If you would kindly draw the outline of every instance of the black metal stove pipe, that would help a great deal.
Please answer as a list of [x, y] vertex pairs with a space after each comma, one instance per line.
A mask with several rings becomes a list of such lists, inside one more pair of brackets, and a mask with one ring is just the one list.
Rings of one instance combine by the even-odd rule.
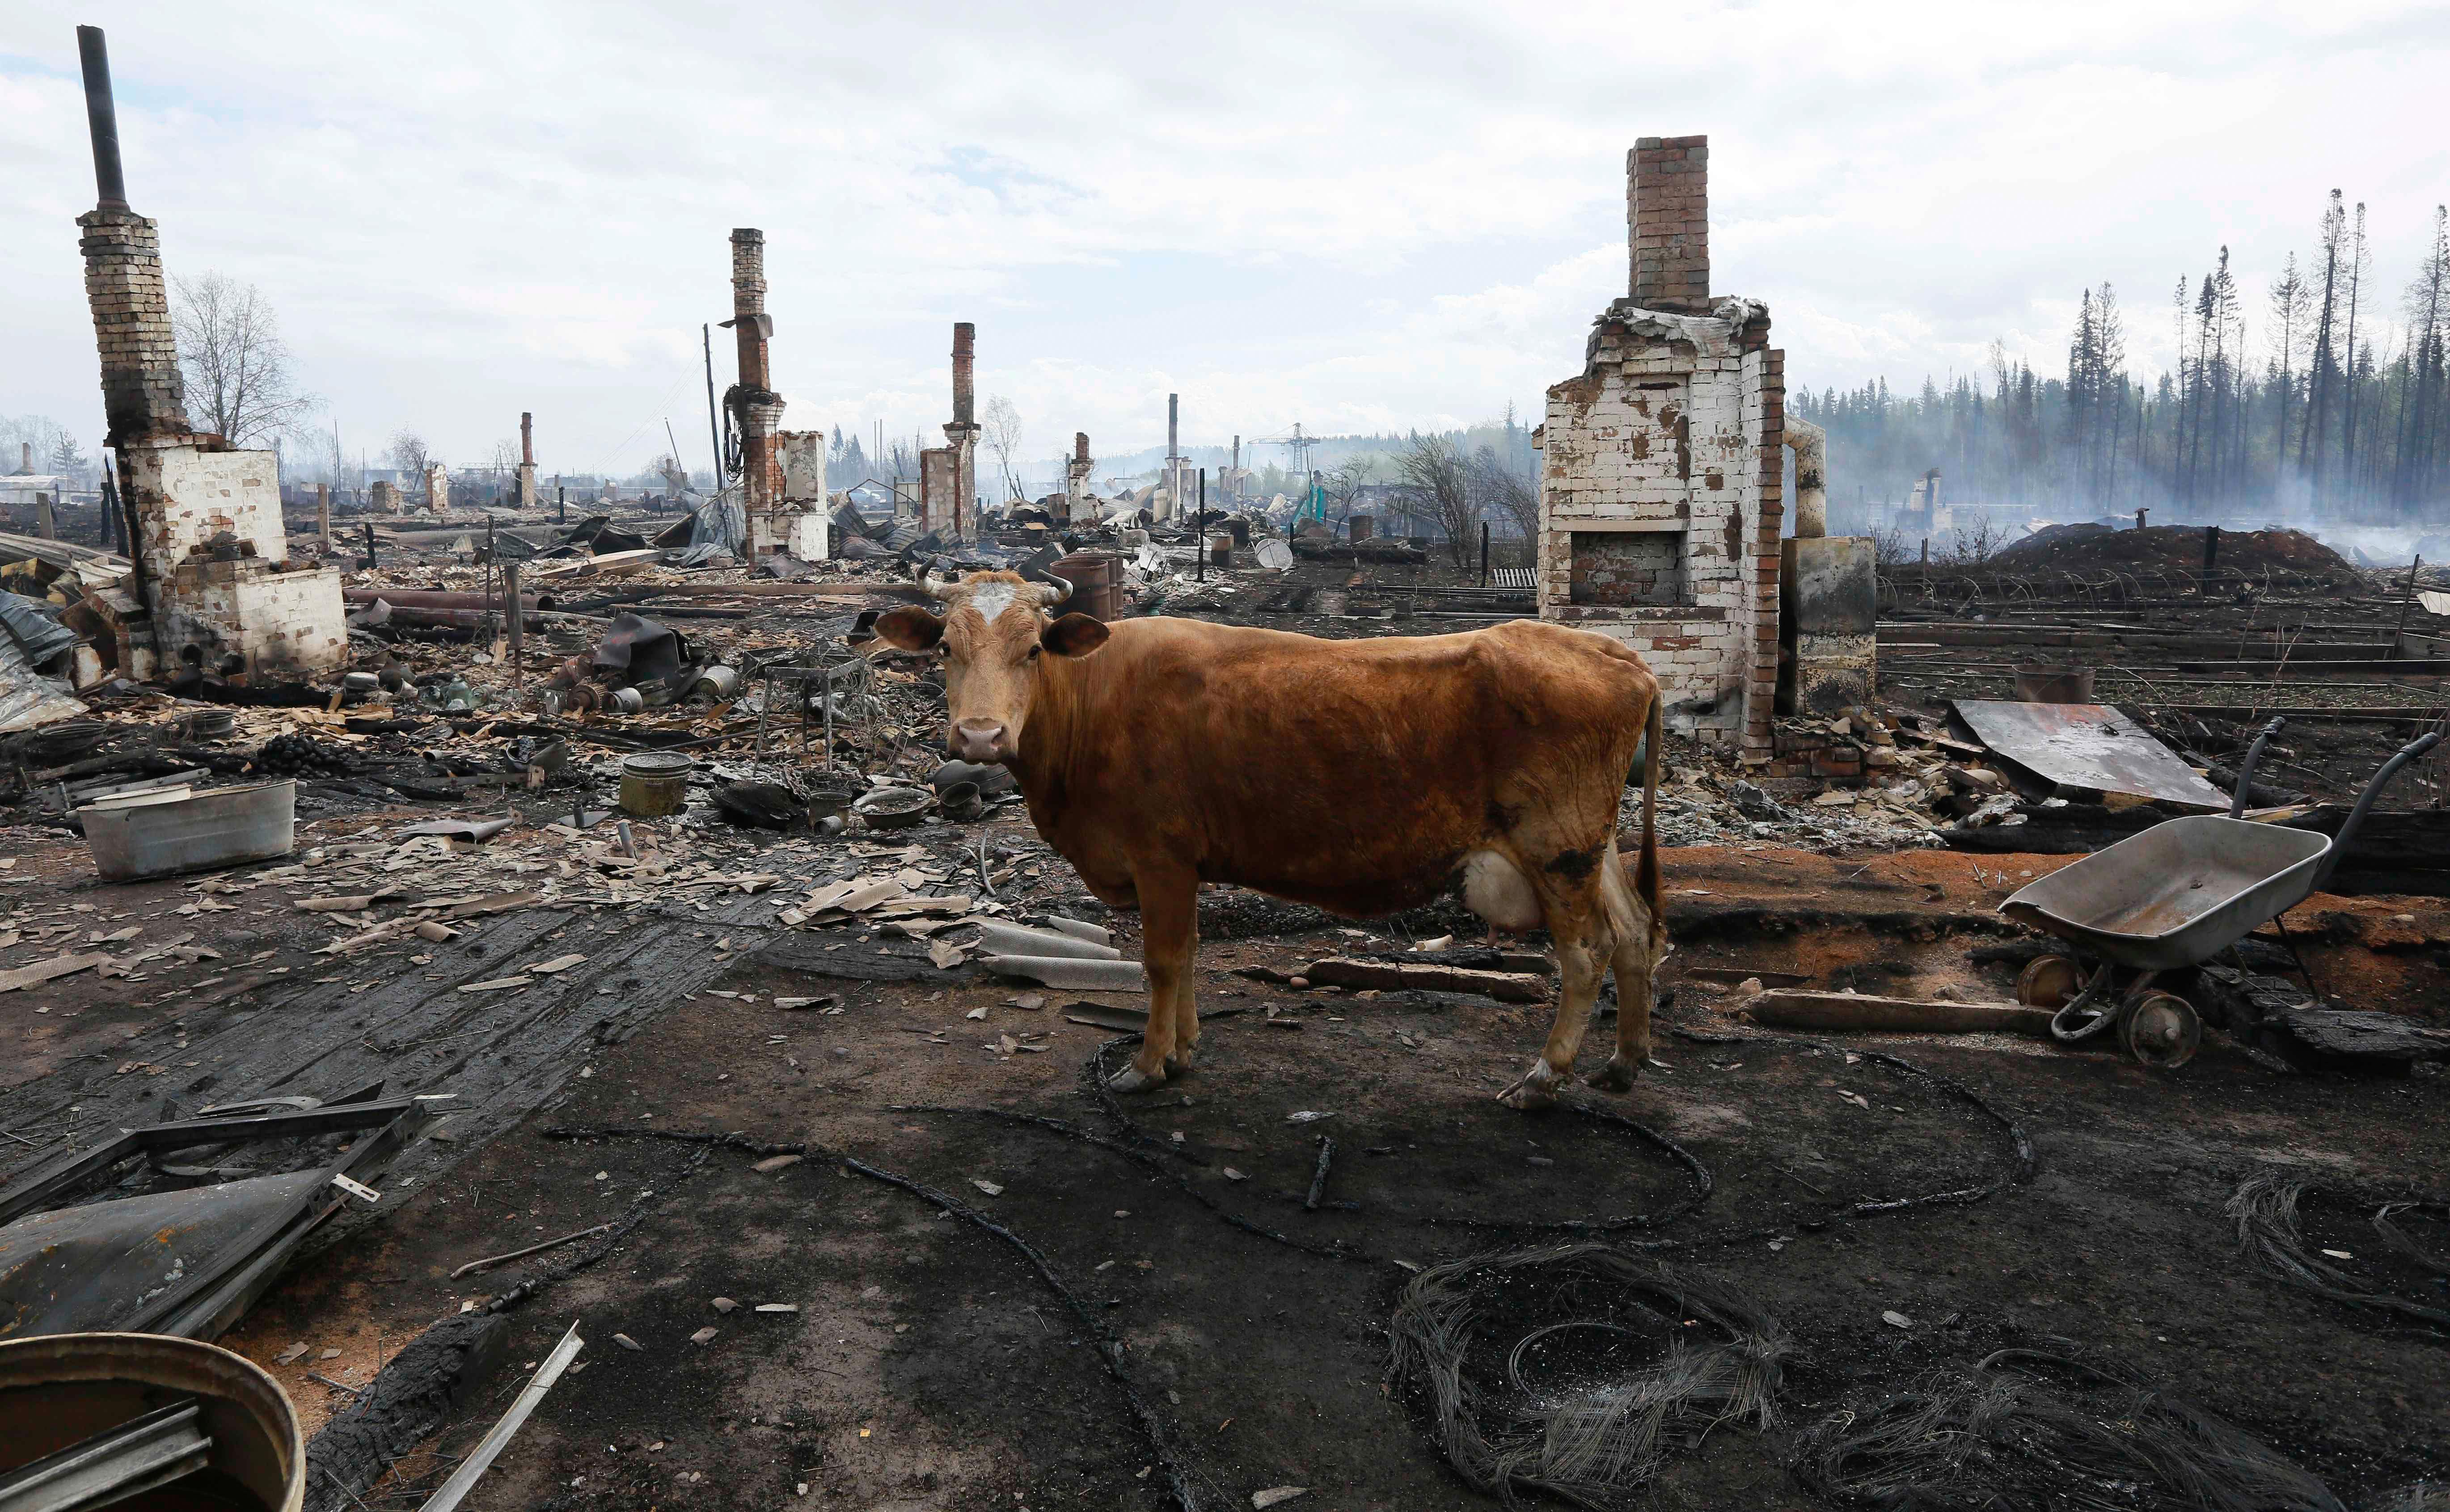
[[104, 31], [97, 27], [82, 26], [76, 28], [98, 189], [98, 209], [126, 211], [131, 208], [126, 198], [113, 96]]

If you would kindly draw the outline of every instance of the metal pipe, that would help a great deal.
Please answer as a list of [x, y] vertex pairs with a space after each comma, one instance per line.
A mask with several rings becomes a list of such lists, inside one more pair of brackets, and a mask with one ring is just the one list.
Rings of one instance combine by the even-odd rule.
[[1178, 394], [1169, 393], [1168, 446], [1168, 460], [1178, 458]]
[[77, 34], [98, 192], [97, 209], [127, 211], [131, 208], [126, 200], [105, 34], [99, 27], [78, 26]]
[[[347, 588], [342, 591], [344, 605], [368, 605], [379, 598], [392, 604], [395, 609], [443, 609], [479, 611], [497, 611], [507, 607], [507, 596], [497, 592], [475, 592], [462, 591]], [[550, 594], [527, 593], [520, 594], [521, 610], [531, 613], [554, 611], [560, 602]]]

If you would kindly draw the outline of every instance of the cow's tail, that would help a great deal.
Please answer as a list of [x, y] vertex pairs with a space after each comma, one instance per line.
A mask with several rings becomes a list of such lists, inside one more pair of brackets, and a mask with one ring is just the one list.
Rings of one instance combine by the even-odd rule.
[[1656, 806], [1660, 768], [1663, 759], [1663, 695], [1654, 690], [1648, 712], [1645, 738], [1644, 781], [1642, 843], [1635, 868], [1634, 885], [1637, 897], [1647, 905], [1654, 936], [1664, 927], [1660, 906], [1660, 870], [1657, 851]]

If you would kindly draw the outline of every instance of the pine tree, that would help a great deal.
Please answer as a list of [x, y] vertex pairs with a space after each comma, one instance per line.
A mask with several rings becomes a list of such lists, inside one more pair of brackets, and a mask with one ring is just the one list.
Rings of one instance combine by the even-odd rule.
[[2289, 413], [2295, 398], [2296, 378], [2291, 366], [2304, 335], [2310, 294], [2293, 253], [2288, 254], [2282, 273], [2269, 289], [2269, 307], [2276, 334], [2272, 359], [2277, 379], [2273, 386], [2274, 409], [2273, 451], [2275, 465], [2285, 461]]
[[2345, 346], [2347, 376], [2343, 389], [2341, 467], [2351, 490], [2355, 484], [2358, 403], [2362, 376], [2370, 367], [2370, 352], [2361, 355], [2356, 335], [2362, 304], [2362, 274], [2369, 262], [2365, 231], [2365, 204], [2361, 201], [2356, 205], [2346, 270], [2347, 281]]
[[2315, 318], [2314, 350], [2309, 374], [2309, 396], [2299, 444], [2299, 461], [2313, 495], [2320, 498], [2326, 430], [2326, 411], [2335, 383], [2337, 366], [2333, 343], [2345, 230], [2343, 192], [2335, 187], [2322, 222], [2322, 242], [2324, 268]]

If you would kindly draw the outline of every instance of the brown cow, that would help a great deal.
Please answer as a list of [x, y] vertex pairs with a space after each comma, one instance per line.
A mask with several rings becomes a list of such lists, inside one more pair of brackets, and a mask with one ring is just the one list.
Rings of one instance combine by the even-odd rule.
[[1165, 617], [1105, 624], [1079, 612], [1048, 617], [1068, 592], [1001, 572], [928, 585], [944, 615], [907, 606], [878, 618], [878, 636], [902, 649], [934, 652], [945, 669], [951, 754], [1010, 768], [1040, 833], [1105, 903], [1140, 911], [1152, 1000], [1143, 1043], [1114, 1087], [1139, 1092], [1190, 1070], [1199, 1031], [1194, 995], [1197, 883], [1222, 881], [1358, 918], [1421, 904], [1460, 882], [1467, 904], [1497, 928], [1549, 929], [1563, 971], [1560, 1008], [1541, 1057], [1500, 1099], [1521, 1109], [1547, 1104], [1570, 1072], [1605, 971], [1618, 974], [1618, 1048], [1590, 1084], [1622, 1092], [1648, 1059], [1652, 973], [1663, 948], [1654, 833], [1656, 762], [1648, 763], [1638, 870], [1629, 883], [1614, 844], [1620, 796], [1646, 727], [1659, 749], [1659, 687], [1635, 651], [1598, 634], [1530, 621], [1440, 636], [1342, 641]]

